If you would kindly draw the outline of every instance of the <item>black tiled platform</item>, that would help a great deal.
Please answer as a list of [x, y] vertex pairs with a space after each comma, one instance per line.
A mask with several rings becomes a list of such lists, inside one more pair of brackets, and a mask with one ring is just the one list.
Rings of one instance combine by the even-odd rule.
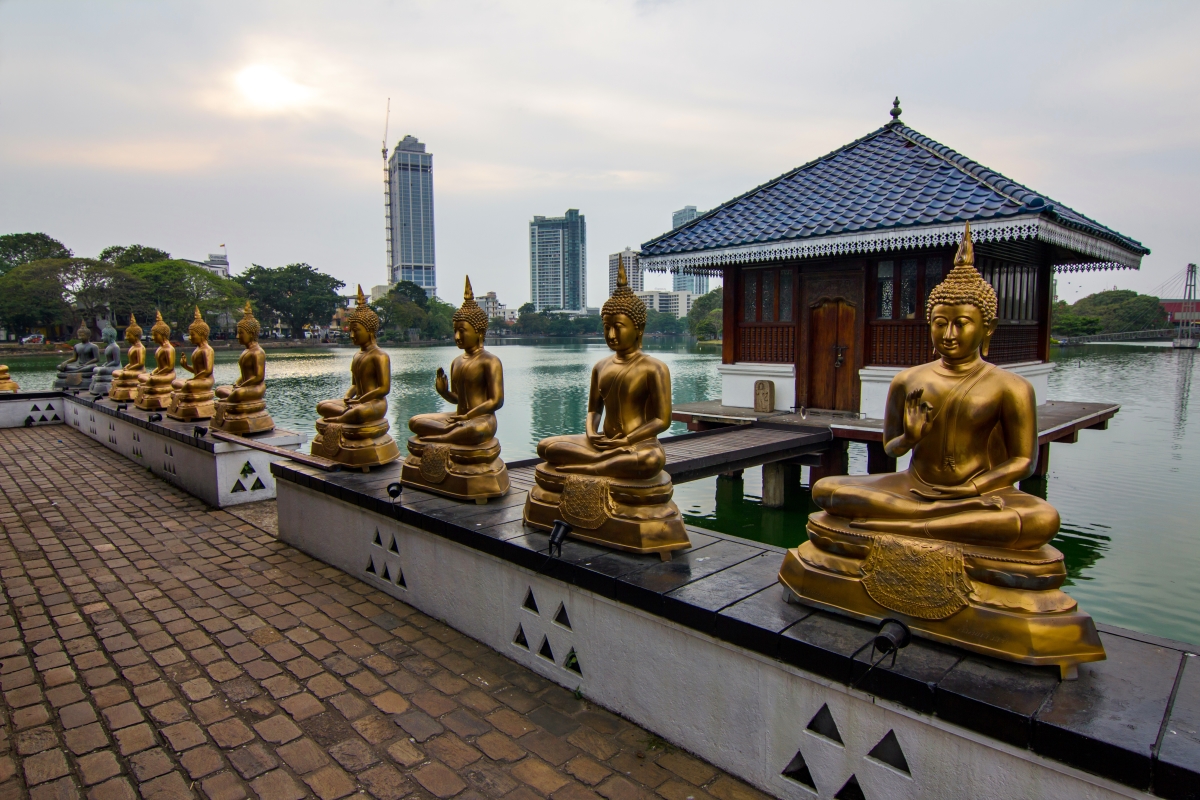
[[1078, 681], [1059, 682], [1056, 670], [1004, 663], [918, 639], [900, 653], [893, 668], [889, 659], [866, 675], [870, 648], [852, 660], [852, 654], [870, 640], [875, 627], [789, 602], [775, 580], [783, 550], [715, 532], [689, 528], [693, 546], [666, 563], [655, 556], [631, 555], [572, 540], [564, 543], [561, 556], [549, 557], [547, 533], [524, 527], [520, 516], [525, 491], [515, 487], [508, 496], [481, 507], [407, 489], [394, 505], [386, 493], [387, 484], [399, 479], [400, 462], [367, 473], [324, 473], [301, 465], [276, 462], [271, 469], [277, 479], [298, 484], [670, 620], [829, 679], [1010, 744], [1166, 798], [1200, 798], [1200, 662], [1194, 646], [1100, 625], [1109, 660], [1080, 666]]

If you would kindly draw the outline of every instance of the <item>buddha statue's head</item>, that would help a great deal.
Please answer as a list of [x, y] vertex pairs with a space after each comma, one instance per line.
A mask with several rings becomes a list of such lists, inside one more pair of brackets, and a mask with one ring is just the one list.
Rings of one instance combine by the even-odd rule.
[[102, 338], [105, 343], [110, 345], [115, 343], [118, 336], [118, 332], [115, 327], [112, 326], [111, 322], [106, 321], [105, 326], [102, 330]]
[[85, 322], [81, 321], [79, 328], [76, 332], [76, 336], [80, 341], [82, 343], [89, 343], [91, 339], [91, 331], [89, 326]]
[[125, 334], [126, 341], [133, 345], [139, 342], [143, 335], [143, 331], [137, 322], [133, 313], [131, 313], [129, 322]]
[[978, 354], [987, 355], [991, 337], [997, 326], [997, 298], [993, 287], [985, 281], [974, 266], [973, 246], [968, 222], [961, 243], [954, 260], [954, 267], [944, 280], [930, 292], [927, 307], [927, 316], [934, 348], [945, 361], [952, 363], [971, 361]]
[[484, 341], [489, 323], [487, 315], [474, 299], [473, 290], [468, 276], [465, 281], [464, 298], [462, 305], [454, 314], [452, 320], [454, 328], [454, 339], [457, 346], [461, 349], [470, 351], [478, 347]]
[[199, 345], [206, 341], [210, 334], [210, 328], [203, 318], [197, 306], [194, 312], [194, 318], [188, 329], [189, 340], [195, 345]]
[[169, 326], [163, 319], [160, 311], [156, 311], [156, 320], [151, 330], [152, 337], [157, 344], [161, 346], [169, 340], [171, 330]]
[[237, 324], [237, 336], [238, 340], [244, 347], [248, 347], [253, 343], [257, 341], [261, 329], [260, 324], [253, 314], [250, 301], [247, 300], [243, 313], [243, 317]]
[[601, 311], [606, 344], [613, 350], [619, 353], [627, 353], [640, 348], [647, 319], [647, 310], [642, 300], [635, 295], [628, 285], [627, 275], [623, 263], [619, 263], [616, 287], [612, 295], [604, 304]]
[[369, 307], [360, 284], [357, 289], [356, 308], [347, 315], [351, 338], [354, 343], [361, 347], [365, 347], [374, 341], [381, 322], [377, 314]]

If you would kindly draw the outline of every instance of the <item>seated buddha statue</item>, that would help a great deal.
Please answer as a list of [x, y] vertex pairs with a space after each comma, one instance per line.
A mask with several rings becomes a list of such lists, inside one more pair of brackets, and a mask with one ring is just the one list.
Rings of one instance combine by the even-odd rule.
[[0, 392], [10, 392], [15, 393], [20, 391], [19, 386], [16, 382], [12, 380], [9, 369], [6, 365], [0, 365]]
[[997, 325], [996, 293], [973, 266], [973, 247], [967, 226], [950, 275], [930, 293], [926, 312], [937, 360], [898, 372], [889, 388], [883, 431], [884, 450], [893, 458], [912, 452], [910, 467], [898, 473], [821, 478], [812, 486], [812, 497], [821, 510], [810, 516], [807, 541], [787, 554], [779, 578], [799, 601], [865, 619], [899, 618], [916, 634], [996, 657], [1032, 664], [1057, 665], [1066, 678], [1075, 673], [1078, 663], [1105, 658], [1093, 622], [1060, 587], [1066, 576], [1062, 554], [1048, 543], [1058, 532], [1059, 514], [1048, 502], [1019, 490], [1015, 484], [1035, 471], [1037, 453], [1037, 411], [1033, 387], [1023, 378], [983, 360]]
[[122, 368], [114, 371], [109, 396], [113, 401], [127, 401], [136, 399], [139, 376], [144, 373], [146, 352], [142, 339], [143, 331], [137, 323], [135, 316], [131, 312], [129, 324], [126, 329], [125, 338], [129, 344], [128, 363]]
[[657, 437], [671, 425], [671, 387], [668, 366], [641, 351], [647, 307], [629, 288], [623, 265], [618, 270], [617, 288], [601, 309], [606, 344], [614, 353], [594, 365], [591, 375], [585, 434], [552, 436], [539, 441], [537, 452], [545, 461], [535, 471], [536, 484], [527, 497], [523, 520], [534, 527], [550, 529], [558, 518], [570, 524], [572, 537], [635, 553], [657, 553], [666, 561], [673, 551], [691, 546], [678, 508], [672, 500], [673, 483], [664, 470], [665, 454]]
[[74, 346], [72, 357], [58, 365], [54, 388], [61, 389], [87, 388], [90, 384], [94, 370], [100, 358], [99, 347], [91, 341], [91, 329], [82, 321], [76, 335], [80, 341]]
[[217, 399], [211, 426], [216, 429], [239, 435], [266, 432], [274, 429], [274, 423], [263, 400], [265, 393], [265, 354], [258, 342], [260, 325], [253, 315], [251, 304], [247, 300], [242, 319], [237, 323], [237, 338], [244, 348], [238, 362], [240, 376], [238, 381], [231, 385], [218, 387], [215, 392]]
[[107, 396], [111, 387], [114, 372], [121, 367], [121, 348], [116, 342], [118, 333], [111, 323], [107, 322], [102, 330], [102, 339], [106, 344], [104, 352], [104, 363], [99, 365], [95, 368], [89, 390], [92, 395], [99, 396]]
[[390, 358], [376, 343], [376, 334], [380, 326], [380, 319], [368, 305], [359, 285], [356, 307], [347, 317], [352, 341], [361, 348], [351, 362], [351, 386], [342, 399], [321, 401], [316, 407], [321, 418], [316, 423], [317, 434], [311, 446], [312, 453], [352, 467], [360, 467], [366, 472], [371, 467], [389, 463], [400, 457], [399, 448], [388, 432], [390, 426], [386, 418], [388, 395], [390, 391]]
[[137, 408], [148, 411], [160, 411], [166, 409], [170, 404], [175, 373], [175, 351], [169, 340], [170, 328], [162, 318], [161, 312], [156, 312], [156, 320], [151, 330], [151, 336], [158, 346], [155, 353], [155, 369], [150, 372], [142, 372], [137, 376], [138, 386], [135, 402]]
[[192, 374], [192, 378], [172, 381], [173, 391], [167, 413], [168, 417], [183, 421], [205, 420], [212, 417], [215, 410], [213, 384], [214, 351], [208, 342], [210, 329], [196, 306], [193, 320], [188, 329], [189, 341], [196, 346], [190, 363], [186, 353], [182, 353], [180, 366]]
[[408, 442], [409, 455], [404, 462], [401, 480], [404, 484], [460, 499], [485, 503], [490, 498], [503, 495], [509, 488], [508, 470], [500, 457], [501, 445], [495, 437], [497, 426], [495, 413], [504, 403], [503, 369], [499, 358], [483, 348], [489, 321], [487, 315], [477, 303], [468, 277], [465, 284], [464, 301], [452, 318], [455, 343], [463, 352], [451, 362], [449, 380], [442, 367], [437, 370], [435, 389], [442, 398], [456, 406], [454, 412], [421, 414], [410, 418], [409, 428], [415, 435]]

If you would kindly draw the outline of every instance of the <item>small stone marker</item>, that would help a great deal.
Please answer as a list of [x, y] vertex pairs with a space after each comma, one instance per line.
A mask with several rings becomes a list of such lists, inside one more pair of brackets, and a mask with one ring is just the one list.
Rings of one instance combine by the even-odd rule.
[[759, 380], [755, 382], [754, 393], [754, 411], [759, 413], [773, 411], [775, 404], [775, 385], [773, 381], [767, 380]]

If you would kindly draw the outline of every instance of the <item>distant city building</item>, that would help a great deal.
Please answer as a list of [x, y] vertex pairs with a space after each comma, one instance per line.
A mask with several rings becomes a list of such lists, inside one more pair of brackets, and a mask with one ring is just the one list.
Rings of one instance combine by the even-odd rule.
[[476, 298], [478, 304], [482, 309], [490, 320], [497, 317], [501, 317], [505, 315], [506, 305], [499, 302], [496, 291], [488, 292], [484, 295]]
[[[708, 290], [708, 277], [677, 273], [673, 275], [672, 287], [675, 292], [684, 291], [699, 295], [706, 294]], [[696, 207], [689, 205], [672, 213], [672, 229], [676, 229], [700, 216]]]
[[390, 290], [391, 284], [385, 285], [378, 285], [371, 287], [369, 297], [369, 302], [376, 303], [386, 297]]
[[695, 219], [700, 215], [695, 206], [690, 205], [672, 213], [672, 229], [678, 228], [683, 225]]
[[230, 277], [228, 260], [226, 254], [209, 254], [207, 260], [203, 261], [199, 261], [187, 259], [182, 259], [187, 263], [203, 268], [218, 276], [226, 278]]
[[678, 318], [686, 317], [692, 306], [696, 295], [685, 291], [643, 291], [635, 293], [644, 302], [647, 307], [659, 312], [672, 314]]
[[627, 246], [624, 251], [609, 255], [608, 295], [612, 296], [616, 286], [619, 265], [623, 261], [626, 272], [629, 288], [636, 293], [644, 289], [644, 278], [641, 268], [638, 253]]
[[576, 209], [569, 209], [563, 217], [551, 217], [535, 216], [529, 224], [531, 297], [536, 311], [551, 309], [583, 312], [586, 308], [586, 218]]
[[517, 321], [519, 317], [519, 309], [510, 309], [506, 307], [504, 307], [503, 316], [506, 323], [513, 323]]
[[407, 134], [396, 146], [389, 161], [389, 179], [388, 190], [390, 205], [391, 243], [391, 260], [388, 279], [389, 284], [410, 281], [422, 287], [430, 298], [436, 294], [436, 281], [432, 155], [416, 137]]

